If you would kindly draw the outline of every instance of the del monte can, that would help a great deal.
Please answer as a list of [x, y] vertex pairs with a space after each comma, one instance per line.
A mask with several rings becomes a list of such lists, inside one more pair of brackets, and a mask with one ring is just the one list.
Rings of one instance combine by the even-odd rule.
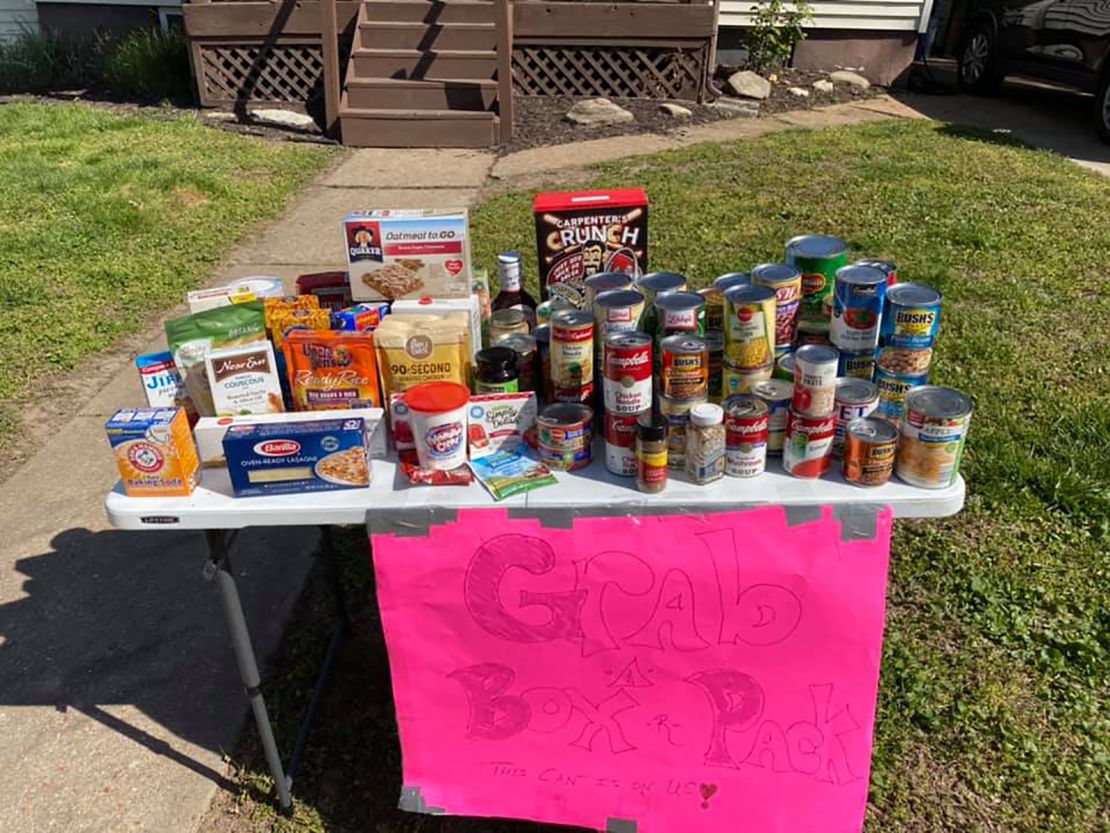
[[802, 277], [802, 301], [801, 316], [808, 319], [827, 318], [831, 315], [831, 297], [836, 271], [847, 264], [848, 252], [847, 244], [839, 238], [825, 235], [802, 235], [792, 239], [786, 244], [785, 261], [800, 270]]

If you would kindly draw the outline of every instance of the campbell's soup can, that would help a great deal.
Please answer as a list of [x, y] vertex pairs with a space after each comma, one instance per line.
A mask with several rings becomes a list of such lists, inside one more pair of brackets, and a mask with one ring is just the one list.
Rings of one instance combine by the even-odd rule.
[[888, 482], [893, 474], [899, 431], [892, 423], [879, 418], [861, 417], [852, 421], [846, 428], [842, 472], [845, 481], [860, 486], [879, 486]]
[[541, 461], [550, 468], [561, 470], [575, 470], [590, 465], [591, 459], [594, 415], [592, 409], [585, 405], [567, 402], [561, 402], [544, 407], [536, 418], [538, 455]]
[[833, 348], [822, 345], [804, 345], [794, 353], [795, 365], [793, 409], [803, 415], [817, 417], [834, 415], [839, 353]]
[[605, 339], [603, 365], [603, 398], [606, 411], [618, 415], [637, 414], [651, 408], [653, 387], [652, 372], [652, 338], [646, 334], [637, 332], [612, 333]]
[[775, 351], [789, 349], [793, 343], [802, 295], [802, 273], [793, 265], [768, 263], [755, 266], [751, 272], [751, 284], [767, 287], [774, 291], [776, 300]]
[[594, 318], [590, 313], [580, 310], [564, 310], [553, 314], [550, 325], [550, 371], [556, 400], [587, 402], [592, 394], [594, 378], [593, 358], [594, 348], [593, 338]]
[[896, 463], [896, 473], [900, 479], [914, 486], [935, 489], [946, 488], [956, 483], [973, 408], [969, 398], [955, 389], [936, 386], [926, 386], [910, 390], [905, 397], [905, 413]]
[[771, 455], [780, 455], [783, 449], [787, 417], [793, 394], [793, 384], [779, 379], [767, 379], [752, 385], [752, 394], [758, 397], [768, 405], [769, 411], [767, 453]]
[[837, 270], [833, 298], [833, 312], [830, 324], [830, 337], [832, 344], [841, 350], [852, 353], [872, 351], [878, 346], [880, 321], [887, 287], [887, 276], [879, 269], [863, 265], [853, 264]]
[[734, 367], [745, 370], [759, 370], [773, 364], [776, 344], [776, 292], [768, 286], [758, 285], [739, 285], [731, 289], [725, 294], [724, 307], [724, 334], [726, 354]]
[[902, 283], [888, 289], [885, 296], [880, 327], [880, 345], [885, 346], [915, 349], [925, 349], [933, 347], [939, 329], [942, 303], [941, 293], [932, 287], [910, 283]]
[[690, 419], [690, 411], [694, 406], [708, 402], [705, 398], [698, 400], [675, 400], [664, 396], [659, 399], [659, 414], [666, 421], [667, 461], [668, 468], [684, 470], [686, 458], [686, 434]]
[[863, 259], [855, 262], [855, 265], [866, 266], [880, 270], [886, 275], [888, 287], [892, 286], [898, 282], [898, 267], [894, 262], [874, 259]]
[[589, 311], [593, 309], [596, 298], [602, 293], [609, 291], [628, 289], [634, 285], [634, 278], [629, 274], [622, 272], [602, 272], [591, 275], [584, 280], [585, 288], [583, 309]]
[[726, 398], [736, 394], [747, 394], [751, 392], [754, 385], [771, 377], [773, 372], [771, 367], [755, 370], [745, 370], [735, 367], [726, 356], [724, 359], [722, 371], [722, 393]]
[[709, 359], [707, 342], [702, 338], [683, 335], [674, 335], [663, 339], [660, 343], [661, 362], [660, 383], [662, 395], [673, 400], [708, 400]]
[[833, 456], [839, 458], [843, 451], [847, 426], [855, 419], [869, 416], [877, 409], [879, 402], [879, 389], [875, 384], [867, 380], [852, 378], [839, 378], [836, 384], [836, 396], [835, 401], [837, 421], [836, 435], [833, 447]]
[[765, 401], [755, 395], [734, 395], [724, 401], [726, 436], [726, 455], [725, 474], [737, 477], [753, 477], [764, 473], [768, 448], [770, 409]]
[[793, 408], [788, 413], [783, 452], [783, 467], [791, 475], [802, 478], [820, 478], [830, 469], [832, 458], [831, 454], [832, 444], [835, 436], [836, 416], [812, 417], [797, 413]]
[[707, 345], [708, 359], [708, 397], [710, 402], [718, 404], [723, 400], [724, 335], [720, 332], [707, 332], [704, 339]]
[[643, 313], [644, 297], [633, 289], [617, 289], [599, 293], [594, 300], [592, 308], [595, 319], [596, 344], [603, 345], [609, 334], [636, 331]]
[[826, 235], [803, 235], [791, 239], [786, 245], [785, 262], [798, 268], [801, 273], [801, 317], [809, 319], [829, 319], [831, 311], [831, 295], [836, 271], [847, 264], [848, 248], [844, 240]]
[[874, 375], [876, 364], [876, 354], [874, 350], [858, 353], [853, 353], [841, 351], [838, 362], [838, 377], [850, 377], [871, 380]]
[[904, 401], [909, 391], [927, 384], [929, 374], [903, 374], [886, 371], [881, 368], [876, 368], [874, 381], [879, 391], [880, 399], [876, 411], [876, 415], [888, 420], [897, 425], [901, 425], [904, 412]]
[[613, 474], [624, 477], [635, 477], [637, 470], [637, 463], [635, 451], [636, 426], [640, 414], [617, 414], [606, 412], [604, 420], [606, 461], [606, 468]]

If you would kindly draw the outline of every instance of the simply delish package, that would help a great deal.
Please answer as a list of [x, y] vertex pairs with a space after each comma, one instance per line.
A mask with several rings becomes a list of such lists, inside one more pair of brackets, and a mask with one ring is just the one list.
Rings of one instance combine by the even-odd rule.
[[394, 300], [427, 296], [438, 299], [453, 298], [466, 299], [470, 293], [470, 259], [467, 210], [390, 209], [353, 212], [343, 220], [343, 229], [352, 297], [353, 301]]

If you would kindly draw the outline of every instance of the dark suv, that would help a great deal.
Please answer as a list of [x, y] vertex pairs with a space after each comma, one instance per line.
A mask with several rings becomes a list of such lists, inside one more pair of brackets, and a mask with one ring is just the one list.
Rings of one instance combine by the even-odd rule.
[[972, 0], [966, 32], [959, 50], [959, 82], [962, 89], [977, 95], [996, 92], [1006, 75], [1015, 74], [1073, 86], [1095, 94], [1095, 126], [1104, 140], [1110, 141], [1110, 43], [1110, 0]]

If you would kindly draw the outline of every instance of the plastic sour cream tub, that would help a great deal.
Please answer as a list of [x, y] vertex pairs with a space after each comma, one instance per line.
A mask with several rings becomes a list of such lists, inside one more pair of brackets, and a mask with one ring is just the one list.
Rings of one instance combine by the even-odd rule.
[[415, 386], [403, 394], [403, 400], [410, 412], [410, 422], [419, 463], [422, 468], [437, 470], [450, 470], [466, 464], [467, 455], [467, 409], [470, 393], [468, 388], [460, 384], [451, 382], [427, 382]]

